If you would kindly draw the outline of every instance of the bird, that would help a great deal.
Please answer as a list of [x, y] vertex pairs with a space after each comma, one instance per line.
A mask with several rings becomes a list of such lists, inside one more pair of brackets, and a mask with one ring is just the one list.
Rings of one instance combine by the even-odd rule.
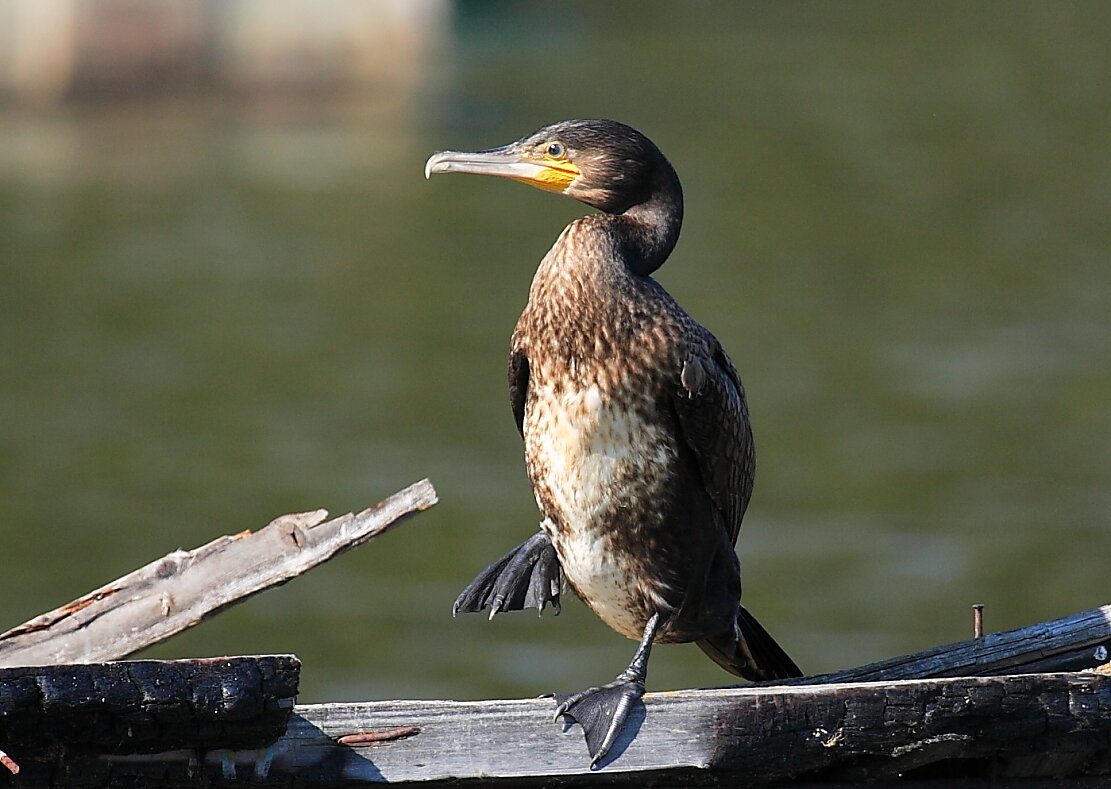
[[581, 724], [593, 769], [609, 754], [644, 691], [652, 644], [693, 642], [730, 673], [757, 682], [802, 676], [796, 664], [741, 603], [741, 577], [735, 542], [754, 487], [755, 450], [745, 392], [738, 372], [717, 338], [689, 315], [651, 275], [666, 261], [678, 241], [683, 215], [683, 191], [675, 169], [650, 139], [630, 126], [608, 119], [579, 119], [549, 124], [508, 145], [477, 151], [441, 151], [428, 158], [424, 174], [469, 173], [508, 178], [576, 199], [597, 211], [571, 221], [538, 265], [524, 309], [512, 334], [508, 370], [510, 406], [524, 444], [525, 466], [542, 517], [539, 531], [478, 574], [456, 599], [452, 613], [553, 608], [558, 615], [562, 590], [568, 586], [607, 626], [639, 643], [629, 664], [613, 681], [572, 694], [556, 695], [555, 721], [564, 716]]

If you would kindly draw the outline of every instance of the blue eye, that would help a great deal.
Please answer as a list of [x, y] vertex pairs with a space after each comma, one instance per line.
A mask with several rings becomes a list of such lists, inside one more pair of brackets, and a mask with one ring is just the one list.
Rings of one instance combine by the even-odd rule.
[[554, 159], [562, 159], [566, 154], [566, 150], [564, 144], [557, 142], [551, 142], [547, 148], [547, 155]]

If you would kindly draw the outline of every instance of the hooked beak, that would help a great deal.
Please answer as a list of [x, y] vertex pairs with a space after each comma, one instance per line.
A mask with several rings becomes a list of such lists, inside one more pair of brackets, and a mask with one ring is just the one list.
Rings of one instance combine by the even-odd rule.
[[564, 159], [536, 159], [521, 153], [513, 145], [484, 151], [470, 152], [442, 151], [432, 155], [427, 161], [425, 167], [426, 179], [436, 173], [451, 173], [455, 172], [506, 177], [540, 188], [552, 191], [563, 192], [582, 173], [577, 166]]

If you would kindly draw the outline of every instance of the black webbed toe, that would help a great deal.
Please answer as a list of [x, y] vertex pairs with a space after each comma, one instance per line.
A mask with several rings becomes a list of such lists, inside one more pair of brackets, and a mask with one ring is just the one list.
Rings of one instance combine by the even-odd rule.
[[539, 532], [484, 569], [458, 596], [453, 606], [453, 614], [477, 612], [489, 607], [491, 618], [499, 612], [535, 608], [541, 612], [548, 603], [559, 613], [560, 607], [560, 590], [562, 583], [562, 571], [552, 543], [544, 532]]

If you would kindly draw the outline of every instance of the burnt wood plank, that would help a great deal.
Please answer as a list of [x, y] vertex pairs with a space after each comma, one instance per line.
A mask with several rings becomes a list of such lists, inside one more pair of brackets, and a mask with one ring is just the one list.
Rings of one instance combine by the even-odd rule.
[[291, 654], [170, 661], [134, 661], [0, 669], [0, 744], [16, 761], [73, 749], [101, 754], [147, 753], [183, 748], [255, 748], [273, 743], [285, 730], [295, 702], [301, 662]]
[[[330, 787], [416, 782], [428, 787], [458, 785], [459, 781], [513, 787], [564, 785], [664, 786], [717, 785], [742, 780], [747, 785], [792, 780], [811, 785], [890, 779], [900, 775], [927, 781], [944, 777], [976, 782], [995, 776], [1021, 781], [1096, 775], [1092, 766], [1106, 772], [1111, 744], [1111, 678], [1093, 673], [979, 677], [813, 686], [760, 686], [650, 694], [601, 770], [591, 770], [579, 727], [552, 723], [552, 699], [472, 702], [407, 701], [297, 706], [283, 737], [267, 748], [102, 757], [94, 764], [81, 762], [105, 780], [133, 785], [228, 785]], [[375, 743], [358, 746], [341, 745], [340, 738], [357, 732]], [[155, 773], [161, 784], [141, 783]], [[30, 770], [49, 767], [31, 762]]]
[[1026, 627], [932, 648], [924, 651], [888, 659], [844, 671], [792, 680], [791, 684], [814, 684], [895, 680], [940, 677], [975, 676], [1081, 670], [1108, 663], [1111, 646], [1111, 604], [1098, 608]]

